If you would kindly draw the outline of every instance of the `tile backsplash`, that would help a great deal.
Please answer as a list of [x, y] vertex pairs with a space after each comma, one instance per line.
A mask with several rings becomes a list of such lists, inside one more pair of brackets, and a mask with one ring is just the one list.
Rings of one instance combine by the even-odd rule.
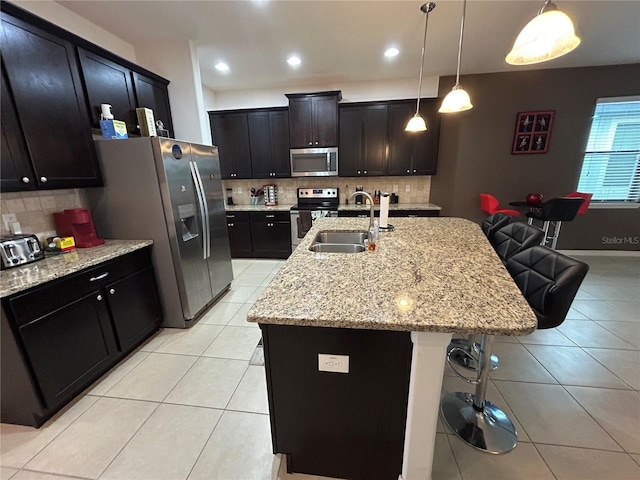
[[[340, 203], [345, 203], [345, 199], [354, 191], [357, 185], [361, 185], [364, 191], [373, 194], [376, 189], [382, 192], [395, 193], [399, 196], [399, 204], [429, 203], [431, 176], [388, 176], [386, 177], [332, 177], [284, 178], [271, 180], [265, 179], [243, 180], [223, 180], [223, 188], [233, 188], [233, 200], [235, 205], [249, 205], [251, 202], [249, 193], [251, 188], [259, 189], [266, 184], [277, 184], [278, 198], [278, 204], [297, 204], [297, 188], [308, 187], [312, 188], [339, 187]], [[227, 196], [225, 192], [225, 201]]]
[[[63, 189], [54, 190], [27, 192], [19, 192], [1, 193], [1, 214], [14, 213], [23, 233], [35, 233], [40, 240], [56, 235], [53, 217], [52, 213], [74, 208], [89, 208], [83, 189]], [[3, 235], [11, 233], [1, 221], [0, 230]]]

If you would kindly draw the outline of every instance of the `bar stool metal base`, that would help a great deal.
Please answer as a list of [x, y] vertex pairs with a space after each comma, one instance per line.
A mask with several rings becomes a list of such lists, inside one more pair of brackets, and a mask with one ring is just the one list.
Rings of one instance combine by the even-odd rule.
[[[465, 355], [460, 352], [452, 352], [450, 356], [452, 361], [465, 368], [478, 371], [479, 344], [473, 341], [473, 353], [472, 353], [470, 344], [468, 338], [456, 338], [452, 340], [447, 349], [447, 353], [451, 352], [451, 350], [457, 347], [467, 352], [470, 355]], [[498, 369], [499, 361], [497, 355], [491, 353], [491, 371]]]
[[498, 454], [509, 452], [514, 449], [517, 443], [517, 433], [515, 427], [505, 413], [490, 402], [485, 399], [482, 411], [477, 411], [474, 407], [474, 395], [466, 392], [456, 392], [445, 395], [441, 402], [441, 414], [443, 419], [452, 431], [461, 439], [473, 447], [487, 453]]

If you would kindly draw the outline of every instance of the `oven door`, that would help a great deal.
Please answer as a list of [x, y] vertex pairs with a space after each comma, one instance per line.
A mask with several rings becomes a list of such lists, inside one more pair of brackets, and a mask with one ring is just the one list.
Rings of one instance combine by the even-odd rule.
[[[292, 253], [299, 244], [306, 234], [308, 230], [303, 229], [305, 226], [299, 221], [300, 215], [300, 210], [290, 210], [291, 224], [291, 237]], [[327, 217], [338, 217], [338, 212], [334, 211], [312, 210], [312, 222], [317, 213], [315, 212], [322, 212]]]

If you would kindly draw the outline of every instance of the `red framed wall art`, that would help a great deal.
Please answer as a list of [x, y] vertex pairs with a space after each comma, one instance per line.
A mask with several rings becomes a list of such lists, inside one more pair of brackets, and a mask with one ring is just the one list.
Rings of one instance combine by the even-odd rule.
[[550, 138], [555, 114], [555, 111], [540, 111], [536, 112], [518, 112], [511, 154], [534, 154], [545, 153], [548, 151]]

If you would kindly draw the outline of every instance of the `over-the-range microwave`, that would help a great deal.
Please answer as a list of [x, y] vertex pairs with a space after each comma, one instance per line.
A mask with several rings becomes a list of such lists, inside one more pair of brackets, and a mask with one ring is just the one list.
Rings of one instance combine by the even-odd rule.
[[338, 176], [338, 147], [329, 147], [327, 148], [316, 148], [294, 149], [290, 149], [291, 171], [291, 177], [310, 176]]

